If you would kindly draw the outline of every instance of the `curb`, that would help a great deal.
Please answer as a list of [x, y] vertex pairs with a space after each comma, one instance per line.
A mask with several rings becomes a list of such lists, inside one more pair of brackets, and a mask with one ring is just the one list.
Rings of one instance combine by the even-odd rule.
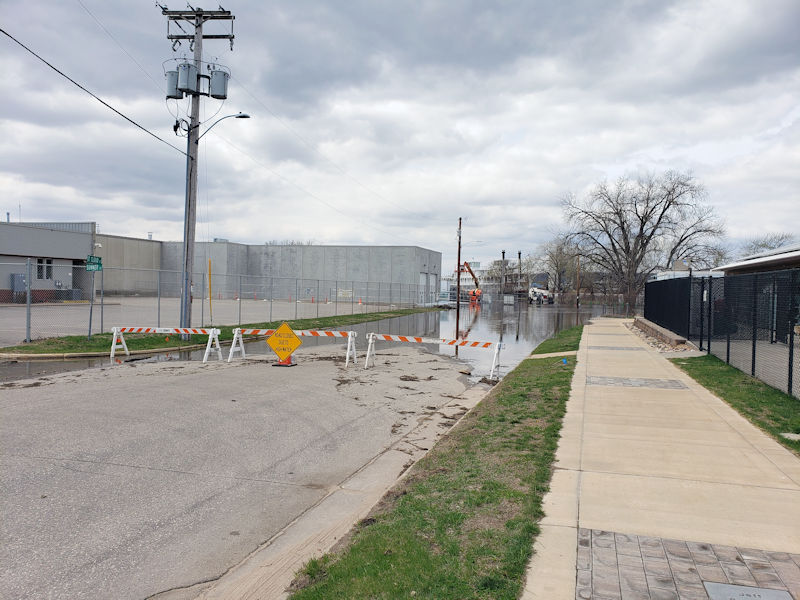
[[[9, 353], [0, 353], [0, 360], [27, 360], [31, 361], [42, 360], [62, 360], [80, 358], [99, 358], [106, 357], [110, 354], [110, 350], [106, 352], [61, 353], [33, 354]], [[195, 344], [193, 345], [152, 349], [131, 350], [129, 355], [155, 354], [167, 352], [187, 351], [206, 348], [206, 344]], [[230, 345], [231, 340], [220, 340], [220, 346]]]

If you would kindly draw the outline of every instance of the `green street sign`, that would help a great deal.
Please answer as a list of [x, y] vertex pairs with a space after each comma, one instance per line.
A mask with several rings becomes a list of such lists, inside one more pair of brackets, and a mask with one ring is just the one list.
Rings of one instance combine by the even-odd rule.
[[93, 271], [101, 271], [103, 270], [102, 265], [101, 263], [90, 263], [86, 265], [86, 271], [90, 272]]
[[102, 258], [97, 256], [92, 255], [88, 255], [86, 260], [87, 264], [102, 264]]

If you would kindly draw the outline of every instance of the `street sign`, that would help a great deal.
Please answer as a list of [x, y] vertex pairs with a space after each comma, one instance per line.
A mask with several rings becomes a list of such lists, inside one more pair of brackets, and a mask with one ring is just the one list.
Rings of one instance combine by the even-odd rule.
[[86, 271], [102, 271], [102, 258], [97, 256], [92, 255], [88, 255], [86, 261]]
[[297, 336], [288, 324], [284, 321], [276, 330], [274, 334], [267, 339], [267, 343], [281, 361], [285, 361], [302, 343], [301, 339]]

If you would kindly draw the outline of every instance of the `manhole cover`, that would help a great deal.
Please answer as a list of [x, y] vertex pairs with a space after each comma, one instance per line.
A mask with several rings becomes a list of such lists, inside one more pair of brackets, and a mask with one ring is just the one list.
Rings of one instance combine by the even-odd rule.
[[704, 585], [711, 600], [743, 600], [747, 599], [766, 600], [793, 600], [787, 591], [717, 583], [704, 582]]

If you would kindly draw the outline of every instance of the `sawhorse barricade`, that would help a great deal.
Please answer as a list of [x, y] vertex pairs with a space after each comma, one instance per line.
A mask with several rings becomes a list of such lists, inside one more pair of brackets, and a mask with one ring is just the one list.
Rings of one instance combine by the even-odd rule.
[[504, 345], [500, 342], [483, 342], [467, 340], [460, 340], [441, 338], [429, 338], [369, 333], [367, 335], [368, 345], [364, 369], [368, 368], [370, 357], [372, 357], [374, 366], [375, 348], [375, 341], [394, 341], [412, 343], [419, 343], [442, 344], [459, 347], [490, 349], [494, 349], [494, 355], [490, 372], [489, 379], [494, 379], [495, 370], [499, 370], [499, 361], [500, 351]]
[[[345, 367], [349, 366], [351, 356], [355, 365], [357, 362], [355, 340], [357, 333], [353, 331], [299, 330], [293, 330], [296, 335], [302, 337], [329, 337], [334, 338], [339, 337], [348, 339]], [[246, 358], [245, 350], [243, 340], [243, 336], [247, 335], [271, 337], [277, 330], [271, 329], [245, 329], [237, 328], [233, 330], [233, 342], [229, 353], [228, 362], [231, 362], [235, 353], [241, 353], [242, 358]]]
[[125, 351], [126, 356], [130, 355], [123, 333], [169, 334], [208, 335], [208, 339], [202, 363], [207, 363], [209, 355], [212, 351], [216, 352], [219, 360], [223, 360], [219, 339], [220, 330], [215, 328], [207, 329], [183, 328], [139, 327], [115, 327], [113, 330], [113, 336], [110, 354], [110, 360], [113, 364], [117, 348]]

